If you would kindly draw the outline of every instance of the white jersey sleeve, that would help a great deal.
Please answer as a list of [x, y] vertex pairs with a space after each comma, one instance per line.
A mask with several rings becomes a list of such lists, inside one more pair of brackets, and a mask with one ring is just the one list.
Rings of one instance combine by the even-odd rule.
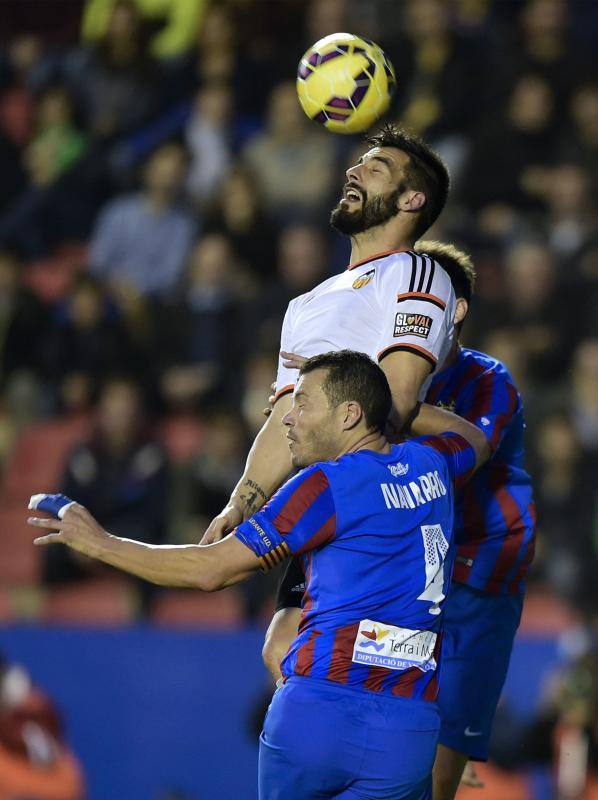
[[455, 297], [449, 277], [442, 267], [429, 256], [409, 252], [401, 254], [401, 266], [383, 271], [379, 285], [379, 299], [383, 321], [381, 338], [378, 344], [377, 353], [379, 362], [392, 352], [409, 351], [419, 354], [431, 364], [433, 371], [442, 364], [450, 348], [454, 329]]
[[[283, 360], [279, 351], [278, 365], [276, 381], [275, 402], [280, 397], [285, 394], [293, 391], [298, 375], [298, 370], [294, 369], [290, 369], [283, 366]], [[281, 333], [280, 351], [293, 352], [293, 320], [296, 301], [292, 300], [289, 304], [285, 313]]]

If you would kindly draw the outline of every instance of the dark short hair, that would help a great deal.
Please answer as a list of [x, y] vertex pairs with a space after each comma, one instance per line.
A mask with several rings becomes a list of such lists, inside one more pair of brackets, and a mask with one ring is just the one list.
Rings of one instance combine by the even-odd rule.
[[299, 375], [303, 375], [318, 369], [323, 369], [327, 371], [322, 388], [331, 406], [335, 407], [346, 401], [357, 401], [362, 408], [367, 425], [384, 432], [392, 404], [392, 398], [390, 388], [384, 372], [374, 361], [365, 354], [349, 350], [342, 350], [334, 352], [329, 352], [312, 357], [302, 364]]
[[426, 201], [419, 215], [415, 236], [419, 237], [435, 222], [446, 204], [450, 183], [450, 178], [448, 170], [440, 155], [436, 152], [419, 137], [409, 133], [395, 123], [386, 123], [378, 132], [367, 137], [367, 144], [371, 147], [395, 147], [408, 155], [410, 160], [404, 171], [406, 187], [425, 194]]
[[465, 299], [469, 305], [474, 289], [476, 274], [470, 255], [460, 250], [453, 245], [431, 240], [419, 240], [415, 246], [415, 252], [429, 256], [437, 262], [447, 273], [451, 281], [456, 297]]

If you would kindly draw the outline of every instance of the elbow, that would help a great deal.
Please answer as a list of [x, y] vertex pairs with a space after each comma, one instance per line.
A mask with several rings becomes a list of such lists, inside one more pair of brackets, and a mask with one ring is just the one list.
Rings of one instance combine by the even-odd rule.
[[262, 648], [262, 659], [265, 666], [270, 670], [270, 664], [275, 660], [274, 647], [271, 639], [267, 635]]
[[224, 588], [224, 584], [220, 576], [211, 573], [206, 573], [204, 574], [200, 573], [194, 577], [192, 587], [193, 588], [198, 589], [204, 592], [214, 592]]
[[262, 649], [262, 659], [265, 666], [275, 680], [278, 680], [281, 676], [280, 664], [284, 655], [279, 646], [278, 648], [271, 638], [267, 636]]
[[476, 453], [476, 469], [480, 467], [488, 461], [493, 454], [493, 450], [486, 436], [476, 428], [476, 434], [475, 439], [472, 443]]

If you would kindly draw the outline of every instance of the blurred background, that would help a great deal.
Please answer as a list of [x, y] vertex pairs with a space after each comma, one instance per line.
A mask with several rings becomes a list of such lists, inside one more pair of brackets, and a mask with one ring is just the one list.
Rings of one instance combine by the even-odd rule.
[[38, 552], [24, 523], [30, 493], [61, 490], [85, 504], [111, 532], [156, 543], [196, 541], [230, 494], [262, 417], [275, 371], [281, 321], [288, 301], [346, 265], [349, 247], [327, 225], [347, 168], [366, 149], [359, 138], [332, 136], [302, 116], [293, 83], [298, 60], [310, 43], [343, 29], [380, 42], [395, 65], [399, 91], [390, 116], [426, 137], [445, 157], [454, 178], [451, 199], [439, 222], [427, 237], [453, 242], [472, 253], [478, 272], [477, 293], [462, 340], [505, 360], [517, 380], [528, 414], [528, 458], [539, 510], [539, 540], [524, 615], [495, 729], [492, 763], [481, 772], [486, 789], [462, 791], [460, 798], [507, 800], [580, 800], [598, 796], [598, 140], [598, 4], [593, 0], [47, 0], [0, 0], [0, 650], [0, 797], [39, 800], [255, 800], [256, 736], [271, 687], [259, 657], [277, 576], [261, 577], [216, 595], [156, 590], [56, 547]]

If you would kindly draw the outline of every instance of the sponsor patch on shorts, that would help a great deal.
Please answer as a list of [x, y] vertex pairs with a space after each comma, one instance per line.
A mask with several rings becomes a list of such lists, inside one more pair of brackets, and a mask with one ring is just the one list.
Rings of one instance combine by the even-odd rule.
[[354, 644], [352, 662], [396, 670], [404, 670], [415, 666], [424, 672], [435, 669], [437, 665], [433, 655], [437, 637], [435, 632], [406, 629], [369, 620], [361, 620]]
[[398, 312], [395, 317], [394, 333], [394, 337], [398, 337], [410, 335], [427, 339], [430, 332], [433, 320], [427, 315]]

